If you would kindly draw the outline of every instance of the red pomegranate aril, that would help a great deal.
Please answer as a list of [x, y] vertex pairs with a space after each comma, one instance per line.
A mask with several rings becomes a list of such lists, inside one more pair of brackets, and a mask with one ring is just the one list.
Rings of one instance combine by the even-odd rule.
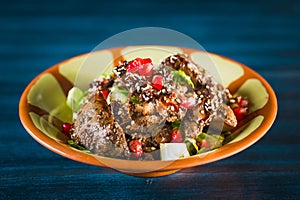
[[236, 98], [236, 105], [233, 109], [233, 111], [236, 117], [237, 121], [239, 121], [245, 117], [248, 113], [250, 105], [250, 102], [246, 99], [242, 98], [244, 97], [239, 96], [237, 97]]
[[206, 140], [204, 138], [201, 142], [201, 148], [210, 148], [210, 143]]
[[142, 64], [145, 64], [152, 63], [152, 60], [149, 58], [144, 58], [146, 59], [142, 59]]
[[238, 121], [245, 117], [246, 116], [248, 112], [248, 108], [246, 107], [247, 108], [241, 107], [236, 107], [238, 108], [234, 108], [233, 111]]
[[138, 158], [140, 158], [143, 154], [143, 150], [142, 143], [138, 140], [131, 140], [129, 143], [129, 149], [133, 154], [134, 152], [134, 156]]
[[70, 136], [70, 131], [72, 127], [72, 124], [68, 123], [63, 123], [62, 125], [62, 129], [63, 133], [67, 135], [69, 138]]
[[144, 64], [143, 61], [145, 59], [140, 58], [137, 58], [133, 60], [135, 61], [137, 65], [141, 65]]
[[141, 65], [138, 70], [138, 73], [143, 76], [151, 76], [153, 71], [153, 64], [151, 63], [146, 63], [148, 64]]
[[152, 85], [155, 89], [160, 90], [161, 90], [164, 84], [164, 80], [163, 76], [159, 75], [155, 75], [154, 77], [153, 75], [152, 84]]
[[130, 62], [129, 62], [126, 68], [128, 72], [135, 73], [139, 72], [138, 73], [143, 76], [150, 76], [152, 75], [153, 67], [152, 60], [149, 58], [141, 59], [143, 58], [137, 58]]
[[249, 101], [245, 99], [241, 98], [238, 102], [238, 106], [243, 107], [249, 107]]
[[129, 63], [126, 68], [127, 71], [132, 73], [136, 73], [139, 69], [139, 65], [136, 65], [138, 64], [134, 61], [133, 61], [129, 62]]
[[101, 92], [105, 100], [106, 99], [107, 99], [109, 91], [108, 93], [108, 90], [102, 90]]
[[172, 142], [175, 143], [179, 143], [183, 142], [183, 136], [182, 135], [178, 129], [174, 129], [176, 130], [173, 130], [172, 135]]
[[132, 61], [128, 63], [127, 68], [126, 68], [128, 72], [130, 72], [134, 73], [138, 72], [138, 71], [141, 65], [142, 67], [143, 63], [143, 59], [141, 58], [137, 58]]

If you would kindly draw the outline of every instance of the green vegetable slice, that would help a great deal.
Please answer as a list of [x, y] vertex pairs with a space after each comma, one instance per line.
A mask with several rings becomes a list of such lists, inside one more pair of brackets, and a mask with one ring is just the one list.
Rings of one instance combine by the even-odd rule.
[[188, 151], [190, 155], [190, 156], [195, 155], [197, 154], [199, 149], [198, 148], [197, 143], [196, 145], [196, 140], [191, 138], [186, 138], [185, 141], [186, 146]]
[[193, 82], [192, 82], [190, 77], [187, 75], [186, 74], [184, 71], [180, 70], [176, 71], [172, 71], [171, 73], [173, 76], [174, 81], [178, 82], [178, 83], [188, 86], [192, 86], [190, 87], [194, 88], [194, 86]]
[[[191, 138], [186, 138], [185, 141], [186, 146], [188, 151], [191, 156], [194, 155], [201, 154], [217, 148], [221, 147], [223, 142], [224, 138], [222, 135], [214, 134], [200, 133], [195, 139]], [[203, 147], [199, 149], [197, 142], [201, 142], [200, 143], [205, 139], [210, 145], [210, 147], [209, 148]]]
[[210, 145], [210, 148], [208, 149], [214, 149], [222, 146], [222, 141], [223, 143], [224, 137], [222, 135], [214, 134], [213, 134], [202, 133], [197, 136], [196, 141], [200, 142], [204, 139], [208, 141]]
[[104, 73], [100, 76], [100, 80], [102, 78], [107, 79], [111, 78], [111, 75], [106, 75], [108, 74]]
[[141, 102], [134, 96], [133, 97], [132, 95], [131, 100], [134, 104], [141, 104]]
[[77, 112], [82, 105], [82, 104], [86, 98], [87, 94], [88, 94], [88, 90], [84, 91], [84, 92], [80, 89], [78, 87], [74, 87], [70, 89], [68, 93], [67, 98], [66, 104], [74, 111], [72, 112]]

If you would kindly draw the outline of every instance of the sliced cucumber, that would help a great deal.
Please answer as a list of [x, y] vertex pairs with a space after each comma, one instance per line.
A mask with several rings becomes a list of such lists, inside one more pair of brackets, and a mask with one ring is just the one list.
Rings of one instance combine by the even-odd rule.
[[79, 108], [80, 108], [88, 93], [88, 91], [83, 92], [82, 90], [76, 87], [73, 87], [69, 92], [67, 97], [67, 101], [66, 104], [74, 111], [72, 112], [77, 112]]

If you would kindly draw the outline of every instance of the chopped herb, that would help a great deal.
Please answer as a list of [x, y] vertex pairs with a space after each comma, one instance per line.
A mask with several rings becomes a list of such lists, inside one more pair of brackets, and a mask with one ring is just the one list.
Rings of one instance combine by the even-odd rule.
[[78, 149], [79, 150], [86, 152], [89, 152], [87, 149], [77, 144], [72, 140], [68, 140], [68, 144], [74, 148]]
[[133, 97], [132, 95], [131, 100], [134, 104], [141, 104], [141, 102], [134, 96]]
[[106, 79], [108, 76], [106, 73], [104, 73], [99, 77], [102, 78]]
[[181, 122], [180, 120], [175, 120], [177, 121], [172, 122], [172, 128], [175, 129], [179, 129]]
[[110, 74], [106, 74], [106, 73], [101, 74], [100, 79], [102, 78], [105, 79], [110, 79], [113, 75], [112, 71]]
[[193, 89], [194, 87], [194, 86], [193, 82], [192, 82], [190, 77], [187, 75], [186, 74], [184, 71], [180, 70], [176, 71], [172, 71], [171, 73], [173, 76], [174, 81], [175, 81], [181, 84], [188, 86], [190, 85]]

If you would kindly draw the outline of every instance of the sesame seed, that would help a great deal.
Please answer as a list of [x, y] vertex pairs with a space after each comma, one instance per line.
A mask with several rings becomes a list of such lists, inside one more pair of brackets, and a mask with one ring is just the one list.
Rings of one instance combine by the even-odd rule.
[[235, 99], [230, 99], [229, 102], [231, 103], [235, 103], [236, 102]]

